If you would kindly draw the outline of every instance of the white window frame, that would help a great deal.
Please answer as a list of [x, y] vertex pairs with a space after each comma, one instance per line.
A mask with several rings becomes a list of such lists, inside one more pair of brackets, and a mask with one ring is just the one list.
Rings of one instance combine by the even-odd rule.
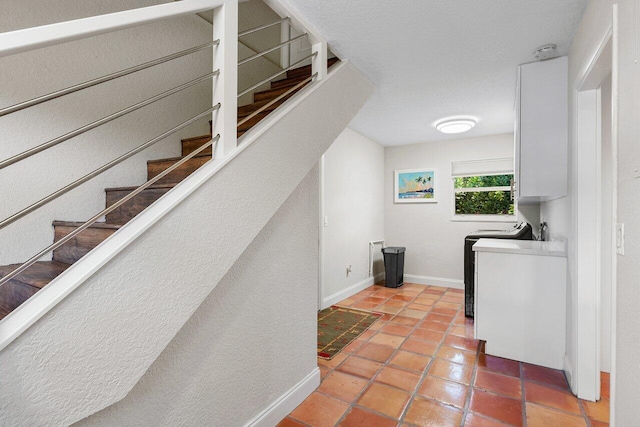
[[456, 214], [456, 194], [460, 192], [481, 192], [504, 191], [513, 191], [512, 187], [508, 186], [492, 187], [473, 187], [460, 189], [455, 187], [455, 179], [458, 178], [477, 176], [514, 175], [513, 171], [509, 172], [487, 173], [480, 174], [451, 176], [451, 184], [453, 189], [452, 206], [452, 222], [485, 222], [508, 223], [517, 223], [517, 203], [514, 199], [514, 215], [486, 214]]

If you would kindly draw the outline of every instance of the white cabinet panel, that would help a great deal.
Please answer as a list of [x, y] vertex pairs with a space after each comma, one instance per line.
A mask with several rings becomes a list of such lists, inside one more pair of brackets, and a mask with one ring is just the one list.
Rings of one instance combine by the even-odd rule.
[[477, 271], [475, 309], [475, 338], [486, 341], [485, 352], [492, 355], [562, 370], [565, 352], [566, 306], [566, 257], [486, 252], [476, 252], [476, 265]]
[[568, 61], [566, 56], [555, 59], [521, 65], [518, 70], [518, 80], [516, 101], [515, 158], [515, 185], [516, 197], [520, 203], [545, 201], [565, 196], [567, 192], [568, 109]]

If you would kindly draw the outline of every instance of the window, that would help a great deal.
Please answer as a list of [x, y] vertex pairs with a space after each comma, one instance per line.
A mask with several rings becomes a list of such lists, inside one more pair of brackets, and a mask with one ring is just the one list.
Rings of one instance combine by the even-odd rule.
[[454, 191], [454, 220], [515, 221], [515, 207], [512, 199], [513, 165], [513, 159], [495, 159], [466, 162], [452, 162], [452, 172]]
[[482, 176], [460, 177], [454, 178], [455, 198], [455, 215], [514, 215], [514, 204], [511, 198], [511, 182], [513, 175], [488, 175]]

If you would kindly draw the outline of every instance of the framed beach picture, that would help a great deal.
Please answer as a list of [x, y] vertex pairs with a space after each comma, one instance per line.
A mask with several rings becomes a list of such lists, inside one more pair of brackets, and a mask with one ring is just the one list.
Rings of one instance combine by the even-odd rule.
[[395, 180], [394, 187], [395, 185], [394, 199], [395, 203], [437, 203], [436, 170], [432, 168], [423, 168], [421, 169], [395, 170]]

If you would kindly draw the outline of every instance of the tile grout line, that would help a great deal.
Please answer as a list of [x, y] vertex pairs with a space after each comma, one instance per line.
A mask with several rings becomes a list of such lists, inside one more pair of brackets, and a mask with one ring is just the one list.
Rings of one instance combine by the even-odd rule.
[[[476, 350], [476, 355], [473, 368], [467, 397], [465, 401], [465, 405], [463, 409], [463, 420], [461, 426], [464, 426], [467, 417], [469, 413], [469, 411], [473, 389], [478, 369], [478, 362], [479, 364], [481, 342], [482, 341], [478, 340], [478, 346]], [[465, 306], [464, 303], [461, 309], [464, 309]], [[465, 321], [466, 323], [466, 316]]]
[[[357, 403], [362, 396], [370, 387], [375, 381], [385, 367], [389, 366], [389, 362], [395, 355], [399, 349], [399, 346], [389, 357], [386, 362], [382, 363], [365, 357], [361, 358], [383, 364], [381, 368], [375, 373], [371, 377], [363, 388], [351, 402], [344, 414], [340, 417], [336, 423], [337, 426], [344, 420], [357, 404]], [[346, 359], [334, 368], [334, 371], [351, 356], [361, 357], [356, 355], [356, 352], [368, 343], [375, 344], [370, 342], [371, 339], [381, 331], [382, 327], [380, 329], [376, 330], [374, 334], [369, 337], [355, 352], [350, 354]], [[373, 413], [396, 421], [387, 415], [376, 411], [370, 408], [364, 407]], [[422, 292], [419, 293], [404, 305], [407, 306], [418, 297]], [[391, 295], [378, 305], [381, 305], [391, 300]], [[392, 319], [398, 315], [394, 313], [391, 318], [384, 323], [390, 323]], [[418, 322], [412, 330], [409, 335], [417, 328]], [[408, 337], [408, 334], [401, 343], [400, 347]], [[372, 296], [372, 295], [364, 297], [363, 300]], [[378, 290], [372, 294], [374, 295], [381, 290]]]
[[[383, 365], [381, 371], [375, 374], [370, 383], [374, 382], [375, 378], [377, 378], [384, 367], [388, 367], [391, 359], [400, 351], [406, 351], [413, 354], [418, 354], [422, 356], [429, 356], [424, 354], [416, 353], [406, 350], [401, 350], [402, 344], [418, 329], [420, 324], [425, 321], [425, 319], [429, 313], [431, 313], [436, 303], [441, 301], [442, 297], [446, 295], [447, 291], [446, 290], [439, 294], [437, 299], [433, 300], [433, 304], [429, 310], [425, 312], [425, 316], [420, 319], [413, 318], [417, 321], [408, 335], [406, 335], [401, 343], [394, 351]], [[431, 360], [423, 370], [420, 375], [421, 377], [415, 387], [413, 392], [406, 392], [408, 391], [397, 387], [383, 383], [382, 384], [401, 390], [408, 393], [410, 397], [402, 412], [400, 417], [396, 419], [402, 424], [409, 408], [415, 399], [416, 396], [419, 396], [417, 391], [427, 375], [427, 373], [436, 358], [435, 354], [432, 355], [429, 355]], [[431, 285], [427, 285], [423, 291], [418, 292], [411, 300], [405, 302], [405, 306], [397, 313], [386, 322], [389, 323], [396, 323], [391, 321], [397, 316], [404, 317], [409, 317], [400, 315], [401, 310], [407, 309], [409, 305], [415, 302], [419, 295], [424, 294], [424, 290], [430, 289]], [[436, 348], [436, 352], [444, 343], [444, 339], [451, 327], [455, 325], [454, 322], [457, 315], [453, 315], [452, 319], [447, 329], [443, 334], [443, 337]], [[425, 397], [425, 399], [432, 400], [442, 405], [445, 403]], [[377, 331], [375, 335], [381, 331], [382, 328]], [[368, 339], [368, 341], [372, 339], [373, 335]], [[390, 296], [388, 300], [393, 299]], [[444, 405], [448, 407], [453, 405]], [[377, 413], [374, 409], [372, 412]], [[419, 340], [417, 340], [423, 342], [425, 341]]]
[[[334, 373], [339, 372], [359, 378], [367, 381], [361, 391], [349, 402], [320, 391], [320, 394], [349, 404], [336, 425], [344, 421], [356, 406], [361, 410], [384, 418], [402, 424], [411, 407], [415, 402], [417, 397], [431, 401], [441, 406], [462, 411], [461, 427], [465, 422], [470, 412], [471, 395], [474, 389], [474, 384], [480, 370], [479, 361], [482, 351], [482, 341], [477, 342], [469, 387], [467, 385], [468, 395], [462, 410], [458, 407], [430, 397], [422, 396], [419, 392], [436, 360], [436, 355], [444, 345], [460, 351], [470, 351], [464, 343], [445, 343], [449, 336], [464, 339], [471, 339], [468, 335], [468, 325], [465, 320], [460, 324], [460, 312], [464, 305], [457, 302], [454, 297], [460, 293], [451, 293], [446, 289], [438, 289], [440, 293], [424, 292], [431, 288], [442, 288], [430, 284], [417, 292], [407, 301], [392, 298], [405, 290], [401, 288], [395, 288], [394, 292], [378, 297], [374, 294], [390, 288], [383, 288], [355, 298], [350, 305], [344, 307], [358, 309], [353, 306], [370, 298], [376, 298], [382, 300], [376, 302], [377, 306], [366, 310], [379, 312], [389, 317], [381, 322], [384, 324], [377, 329], [357, 348], [350, 353], [346, 353], [346, 358], [332, 368], [324, 367], [327, 371], [324, 379]], [[406, 393], [409, 397], [398, 418], [391, 417], [366, 406], [358, 405], [358, 401], [363, 395], [374, 383], [390, 387]], [[420, 376], [412, 392], [390, 384], [376, 381], [387, 367]], [[423, 338], [414, 338], [413, 335], [420, 329], [442, 333], [442, 337], [438, 342], [432, 355], [417, 352], [400, 348], [410, 339], [427, 344], [434, 342]], [[347, 372], [337, 371], [351, 356], [359, 357], [380, 364], [380, 368], [374, 372], [370, 379]], [[401, 351], [430, 359], [422, 370], [417, 370], [401, 365], [396, 365], [391, 362]], [[378, 346], [388, 347], [393, 350], [383, 363], [357, 354], [366, 344], [374, 344]], [[421, 319], [401, 314], [403, 310], [408, 310], [410, 305], [420, 303], [416, 301], [421, 295], [430, 295], [437, 298], [429, 301], [431, 303], [425, 312], [423, 308], [413, 309], [423, 312]], [[520, 399], [522, 414], [522, 426], [527, 427], [525, 367], [523, 363], [519, 363], [518, 369], [521, 395]], [[446, 330], [421, 328], [431, 314], [451, 316], [451, 320], [444, 324], [441, 319], [434, 321], [439, 324], [447, 325]], [[393, 336], [399, 339], [397, 346], [386, 343], [374, 343], [370, 341], [380, 333]], [[446, 309], [452, 307], [444, 307], [436, 305], [444, 302], [460, 305], [453, 315], [445, 313], [433, 313], [436, 308]], [[388, 304], [391, 300], [404, 304], [400, 307], [390, 306], [398, 312], [392, 313], [376, 310], [376, 307]], [[565, 392], [565, 388], [552, 383], [542, 382], [534, 380], [528, 382], [553, 390]], [[587, 426], [591, 427], [592, 423], [586, 412], [586, 408], [582, 399], [575, 399], [579, 402], [580, 413]], [[384, 327], [395, 325], [405, 328], [408, 332], [399, 334], [383, 331]], [[567, 410], [541, 404], [542, 407], [573, 416], [578, 414]], [[416, 323], [412, 326], [406, 323], [393, 322], [398, 317], [412, 318]], [[514, 398], [508, 395], [488, 389], [482, 389], [487, 393], [503, 397]], [[490, 370], [486, 371], [499, 376], [512, 377], [501, 372]], [[452, 334], [455, 328], [464, 329], [463, 335]], [[460, 384], [451, 378], [433, 377]], [[458, 365], [455, 361], [446, 358], [441, 360]], [[503, 421], [488, 417], [495, 422], [503, 423]], [[444, 301], [445, 296], [455, 301]], [[470, 367], [463, 362], [461, 366]], [[482, 414], [478, 414], [482, 418], [487, 417]]]
[[[417, 320], [416, 324], [412, 327], [411, 331], [407, 334], [399, 345], [389, 357], [380, 372], [384, 369], [385, 366], [389, 366], [390, 362], [400, 350], [401, 347], [418, 328], [419, 330], [419, 325], [423, 322], [428, 313], [430, 313], [436, 302], [440, 300], [441, 295], [434, 303], [421, 319], [415, 319]], [[408, 392], [410, 396], [407, 402], [400, 413], [400, 415], [397, 419], [400, 426], [403, 422], [407, 412], [414, 399], [415, 394], [410, 392]], [[425, 290], [429, 289], [431, 285], [427, 285], [424, 290], [420, 291], [411, 300], [407, 301], [404, 307], [387, 322], [388, 323], [398, 316], [403, 317], [409, 317], [407, 316], [400, 316], [400, 312], [404, 310], [417, 299], [419, 295], [423, 294]], [[432, 359], [426, 366], [421, 374], [421, 378], [414, 388], [414, 392], [418, 389], [422, 381], [422, 377], [426, 372], [433, 362], [435, 355], [430, 359]], [[377, 378], [379, 372], [375, 377]]]
[[587, 414], [583, 404], [583, 399], [578, 399], [578, 401], [582, 415], [588, 427], [590, 427], [592, 426], [591, 421]]
[[526, 403], [525, 388], [524, 366], [523, 364], [519, 362], [519, 367], [521, 387], [521, 393], [522, 417], [523, 427], [527, 427]]
[[[409, 399], [398, 420], [400, 426], [402, 425], [411, 405], [412, 405], [419, 390], [426, 378], [427, 374], [431, 367], [435, 362], [436, 357], [435, 353], [437, 353], [440, 347], [444, 341], [445, 332], [440, 342], [436, 348], [433, 355], [429, 358], [431, 359], [425, 367], [418, 382], [414, 388], [414, 392], [411, 394]], [[431, 307], [432, 307], [419, 322], [417, 322], [414, 328], [405, 340], [415, 332], [419, 328], [418, 326], [423, 322], [424, 322], [429, 313], [432, 312], [433, 307], [436, 303], [440, 301], [442, 297], [446, 292], [446, 290], [434, 303]], [[451, 326], [451, 324], [447, 330], [448, 331]]]
[[[378, 329], [359, 347], [351, 353], [346, 353], [346, 358], [333, 367], [323, 366], [327, 371], [322, 381], [337, 372], [367, 380], [367, 383], [351, 402], [346, 401], [316, 389], [321, 394], [330, 398], [346, 403], [349, 405], [336, 424], [337, 425], [342, 422], [352, 411], [357, 406], [362, 410], [381, 416], [392, 421], [402, 423], [408, 411], [416, 396], [420, 396], [418, 392], [436, 358], [435, 354], [431, 355], [401, 349], [401, 346], [417, 331], [430, 313], [446, 315], [442, 313], [433, 313], [434, 308], [448, 308], [446, 307], [437, 307], [436, 304], [443, 302], [454, 304], [460, 304], [454, 301], [445, 301], [442, 299], [446, 296], [452, 297], [458, 293], [447, 295], [449, 290], [445, 289], [438, 289], [439, 292], [433, 293], [424, 293], [434, 285], [427, 285], [421, 290], [417, 292], [409, 301], [393, 300], [393, 296], [397, 295], [404, 290], [397, 287], [394, 294], [384, 295], [383, 301], [378, 303], [376, 307], [385, 304], [390, 301], [399, 301], [405, 304], [395, 313], [386, 313], [374, 308], [368, 309], [390, 316], [387, 320], [382, 320], [385, 324]], [[410, 371], [416, 375], [419, 371], [420, 379], [414, 388], [412, 392], [384, 383], [380, 384], [400, 390], [410, 395], [408, 402], [404, 407], [399, 418], [393, 418], [386, 414], [381, 413], [365, 406], [357, 405], [357, 402], [376, 380], [387, 366], [407, 372]], [[338, 368], [341, 366], [352, 356], [358, 357], [378, 363], [381, 363], [381, 368], [374, 373], [372, 377], [368, 379], [346, 372], [339, 371]], [[415, 370], [399, 365], [392, 365], [391, 360], [401, 351], [426, 357], [431, 359], [422, 371]], [[386, 346], [394, 349], [384, 363], [358, 355], [357, 352], [367, 344], [372, 344]], [[424, 311], [424, 315], [420, 318], [400, 315], [403, 310], [409, 309], [409, 305], [414, 304], [420, 295], [431, 295], [436, 297], [429, 307], [428, 311]], [[403, 323], [392, 322], [395, 317], [407, 317], [417, 321], [406, 335], [399, 335], [382, 332], [382, 329], [389, 324], [411, 327]], [[447, 328], [444, 332], [440, 330], [436, 330], [433, 332], [441, 332], [442, 336], [434, 352], [437, 353], [441, 347], [445, 345], [445, 339], [458, 326], [466, 328], [466, 324], [459, 325], [456, 323], [460, 310], [460, 306], [455, 314], [451, 315], [451, 320], [447, 323], [435, 321], [437, 323], [447, 324]], [[370, 342], [378, 333], [383, 333], [402, 338], [397, 347]], [[348, 306], [342, 306], [346, 308], [363, 309], [353, 306], [371, 297], [379, 298], [374, 295], [387, 288], [383, 288], [356, 299]], [[455, 405], [450, 405], [425, 396], [421, 396], [438, 404], [447, 407], [458, 409]], [[425, 342], [422, 339], [412, 338], [418, 341]], [[290, 417], [295, 420], [300, 421], [296, 417]], [[454, 347], [457, 350], [467, 350]], [[442, 359], [449, 362], [456, 363], [446, 359]], [[333, 305], [340, 306], [340, 302]], [[466, 333], [462, 338], [467, 338]], [[419, 308], [414, 310], [422, 311]]]

